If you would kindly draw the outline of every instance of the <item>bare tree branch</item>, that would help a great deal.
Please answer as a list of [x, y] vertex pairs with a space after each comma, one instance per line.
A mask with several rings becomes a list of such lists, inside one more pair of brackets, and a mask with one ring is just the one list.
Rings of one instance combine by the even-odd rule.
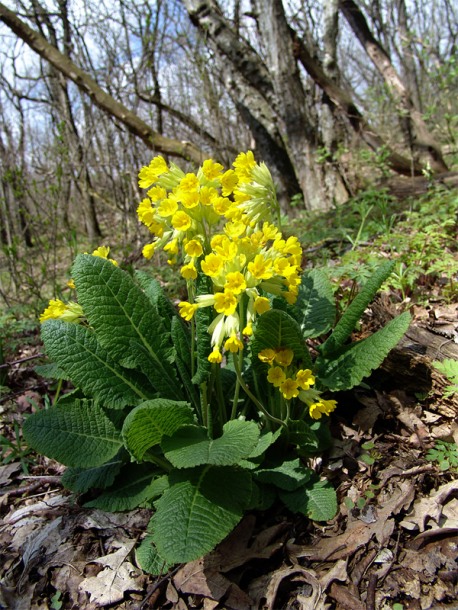
[[68, 58], [46, 41], [42, 35], [32, 29], [5, 6], [0, 3], [0, 19], [20, 38], [44, 59], [48, 61], [58, 70], [73, 82], [90, 97], [94, 104], [111, 115], [119, 121], [132, 133], [141, 139], [149, 148], [162, 153], [180, 157], [199, 163], [204, 159], [204, 153], [190, 142], [181, 141], [164, 137], [153, 130], [149, 125], [104, 91], [99, 86], [95, 81]]

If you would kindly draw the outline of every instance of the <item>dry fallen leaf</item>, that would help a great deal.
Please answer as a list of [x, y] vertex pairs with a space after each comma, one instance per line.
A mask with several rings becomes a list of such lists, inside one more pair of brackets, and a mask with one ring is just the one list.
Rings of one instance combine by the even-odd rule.
[[93, 560], [91, 563], [99, 563], [105, 568], [95, 576], [84, 579], [79, 586], [79, 590], [89, 594], [91, 603], [94, 603], [98, 607], [110, 605], [122, 601], [127, 591], [143, 591], [143, 578], [141, 572], [135, 567], [127, 559], [135, 544], [135, 540], [128, 540], [123, 542], [120, 548], [113, 553]]
[[427, 522], [432, 519], [439, 526], [443, 508], [443, 506], [449, 495], [458, 490], [458, 480], [454, 480], [441, 486], [436, 490], [432, 490], [429, 497], [422, 498], [414, 503], [413, 510], [405, 518], [401, 523], [401, 526], [407, 529], [417, 529], [421, 532], [425, 531]]

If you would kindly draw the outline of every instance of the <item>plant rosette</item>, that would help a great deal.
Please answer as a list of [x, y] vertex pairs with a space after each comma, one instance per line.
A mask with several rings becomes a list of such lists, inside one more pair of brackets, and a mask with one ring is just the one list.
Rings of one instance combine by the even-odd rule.
[[[100, 247], [91, 254], [78, 255], [72, 269], [72, 285], [76, 290], [77, 302], [52, 301], [41, 317], [43, 342], [52, 364], [46, 367], [46, 375], [71, 381], [76, 390], [55, 400], [53, 405], [28, 417], [23, 430], [30, 447], [67, 466], [62, 482], [78, 495], [96, 489], [99, 495], [84, 505], [110, 511], [128, 510], [141, 506], [155, 509], [147, 533], [136, 554], [142, 568], [156, 574], [166, 566], [191, 561], [209, 552], [233, 530], [247, 510], [268, 509], [278, 497], [289, 510], [319, 521], [333, 519], [337, 509], [335, 490], [308, 466], [308, 459], [329, 447], [328, 419], [336, 404], [331, 392], [351, 389], [378, 366], [406, 331], [410, 318], [406, 312], [363, 341], [351, 342], [351, 335], [360, 317], [392, 270], [391, 262], [382, 262], [337, 322], [332, 285], [318, 268], [301, 273], [302, 250], [296, 237], [282, 235], [274, 185], [269, 170], [249, 152], [239, 154], [228, 171], [209, 158], [196, 173], [185, 173], [159, 156], [139, 172], [140, 186], [148, 191], [138, 207], [138, 216], [153, 236], [142, 252], [148, 260], [160, 249], [166, 252], [187, 283], [188, 298], [174, 306], [161, 289], [160, 283], [146, 272], [128, 273], [109, 258], [109, 248]], [[310, 338], [319, 344], [312, 357], [306, 343]]]

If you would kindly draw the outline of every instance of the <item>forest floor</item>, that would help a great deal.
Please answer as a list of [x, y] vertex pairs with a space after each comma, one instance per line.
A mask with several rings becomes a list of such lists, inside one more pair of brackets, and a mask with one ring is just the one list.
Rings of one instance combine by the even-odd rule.
[[[431, 358], [412, 349], [412, 340], [397, 352], [407, 354], [410, 376], [388, 364], [370, 381], [371, 388], [338, 396], [340, 408], [333, 421], [334, 448], [316, 466], [338, 489], [339, 513], [332, 522], [322, 524], [289, 514], [279, 507], [264, 514], [248, 514], [235, 531], [214, 552], [203, 559], [180, 567], [158, 579], [145, 575], [135, 566], [134, 551], [151, 514], [147, 509], [114, 515], [79, 507], [77, 500], [60, 487], [61, 465], [30, 454], [16, 442], [14, 459], [0, 467], [0, 508], [2, 516], [0, 539], [2, 551], [0, 607], [13, 610], [75, 608], [177, 608], [291, 609], [350, 608], [354, 610], [396, 608], [403, 609], [458, 608], [458, 488], [457, 467], [443, 470], [424, 456], [437, 440], [457, 441], [458, 400], [444, 397], [445, 380], [428, 365]], [[38, 337], [29, 337], [29, 344], [17, 353], [18, 364], [11, 366], [9, 385], [12, 393], [3, 404], [3, 436], [15, 443], [15, 432], [29, 411], [42, 407], [48, 389], [33, 371], [34, 360], [25, 360], [40, 351]], [[438, 306], [433, 313], [441, 325], [441, 335], [430, 332], [431, 309], [415, 308], [413, 329], [422, 329], [440, 342], [429, 351], [454, 342], [443, 334], [444, 323], [454, 328], [458, 325], [457, 305]], [[379, 301], [377, 309], [368, 311], [361, 333], [373, 328], [384, 307]]]
[[[458, 394], [446, 395], [447, 379], [432, 366], [432, 361], [446, 357], [457, 358], [458, 304], [432, 298], [427, 304], [410, 306], [413, 322], [405, 338], [364, 386], [337, 396], [339, 407], [332, 419], [333, 449], [312, 465], [338, 489], [339, 512], [331, 522], [317, 523], [276, 506], [265, 513], [247, 514], [233, 533], [206, 557], [174, 569], [158, 578], [144, 574], [136, 564], [135, 551], [150, 518], [149, 509], [113, 514], [82, 508], [78, 498], [61, 488], [62, 465], [29, 452], [21, 440], [20, 427], [27, 414], [44, 406], [51, 387], [33, 371], [42, 347], [37, 333], [20, 338], [4, 384], [10, 389], [0, 404], [2, 457], [0, 468], [0, 546], [3, 558], [0, 567], [0, 608], [9, 610], [48, 609], [145, 609], [324, 610], [403, 610], [458, 608], [458, 469]], [[379, 328], [401, 308], [388, 299], [379, 298], [367, 309], [356, 339]], [[432, 461], [426, 457], [431, 448], [449, 447], [451, 453]]]

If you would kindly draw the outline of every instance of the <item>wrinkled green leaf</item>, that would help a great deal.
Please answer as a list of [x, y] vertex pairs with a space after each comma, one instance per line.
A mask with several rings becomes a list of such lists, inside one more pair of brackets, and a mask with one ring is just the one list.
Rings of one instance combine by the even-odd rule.
[[150, 533], [144, 539], [138, 547], [135, 552], [136, 559], [138, 564], [144, 572], [157, 576], [165, 574], [169, 571], [173, 564], [167, 562], [164, 558], [160, 556], [153, 542], [153, 537]]
[[42, 324], [41, 333], [47, 353], [52, 360], [58, 363], [75, 385], [81, 388], [84, 393], [107, 407], [114, 408], [121, 408], [138, 404], [153, 395], [153, 391], [146, 378], [137, 372], [124, 369], [111, 359], [110, 355], [98, 342], [94, 333], [87, 328], [74, 324], [69, 324], [61, 320], [49, 320]]
[[[208, 361], [208, 357], [212, 350], [211, 343], [211, 338], [208, 329], [213, 319], [213, 311], [211, 307], [199, 308], [195, 314], [195, 321], [196, 343], [197, 370], [192, 379], [193, 384], [199, 385], [207, 380], [211, 372], [212, 364]], [[197, 279], [197, 295], [212, 293], [213, 291], [210, 278], [200, 274]]]
[[262, 468], [258, 469], [254, 474], [256, 482], [273, 485], [281, 489], [292, 491], [304, 485], [310, 478], [312, 474], [311, 469], [304, 467], [300, 462], [299, 457], [291, 460], [287, 460], [275, 466]]
[[176, 350], [176, 364], [182, 383], [187, 395], [188, 399], [198, 411], [200, 407], [200, 400], [197, 386], [192, 381], [192, 365], [191, 358], [192, 350], [191, 335], [189, 328], [185, 327], [182, 320], [177, 317], [173, 317], [171, 324], [171, 337]]
[[158, 471], [150, 465], [144, 464], [142, 465], [132, 464], [124, 466], [112, 487], [108, 489], [94, 500], [85, 503], [85, 507], [98, 509], [111, 512], [132, 510], [140, 506], [147, 506], [149, 502], [161, 495], [169, 486], [166, 475], [158, 476]]
[[128, 273], [99, 257], [88, 255], [78, 255], [75, 261], [72, 272], [78, 294], [78, 299], [90, 324], [94, 328], [99, 342], [110, 354], [111, 358], [124, 366], [132, 368], [139, 367], [149, 378], [153, 386], [165, 397], [179, 400], [182, 396], [179, 382], [172, 364], [174, 357], [174, 351], [169, 335], [163, 325], [161, 318], [151, 305], [150, 301]]
[[317, 521], [327, 521], [334, 518], [337, 512], [337, 502], [336, 493], [333, 487], [326, 481], [315, 481], [311, 487], [307, 486], [303, 487], [291, 492], [281, 491], [280, 498], [291, 512], [304, 514], [311, 519]]
[[25, 421], [23, 430], [26, 441], [34, 450], [71, 467], [91, 468], [102, 465], [117, 454], [122, 445], [120, 433], [101, 408], [91, 401], [76, 399], [62, 405], [58, 403], [47, 410], [39, 411], [33, 414]]
[[137, 460], [141, 460], [148, 449], [159, 444], [165, 435], [172, 435], [181, 425], [193, 423], [194, 419], [192, 410], [188, 404], [159, 398], [145, 402], [129, 413], [125, 420], [122, 432], [123, 439], [126, 447]]
[[173, 435], [164, 438], [161, 445], [166, 458], [177, 468], [190, 468], [204, 464], [210, 464], [222, 466], [236, 465], [241, 459], [248, 457], [256, 445], [259, 437], [259, 428], [254, 421], [233, 420], [226, 423], [223, 427], [223, 435], [213, 440], [208, 438], [206, 429], [198, 426], [182, 426]]
[[336, 309], [332, 286], [325, 273], [319, 269], [315, 269], [303, 274], [301, 284], [299, 288], [298, 297], [294, 307], [296, 314], [295, 316], [299, 323], [302, 331], [303, 338], [313, 338], [323, 335], [331, 329], [336, 317]]
[[143, 289], [145, 294], [148, 298], [156, 311], [159, 315], [166, 329], [170, 332], [171, 326], [171, 322], [173, 318], [178, 316], [178, 312], [164, 292], [159, 281], [152, 277], [147, 273], [143, 271], [136, 271], [134, 275], [135, 278]]
[[198, 558], [210, 551], [226, 536], [230, 533], [240, 520], [251, 499], [252, 493], [251, 475], [247, 471], [234, 467], [202, 466], [197, 468], [174, 471], [169, 477], [170, 487], [155, 504], [156, 512], [152, 519], [153, 540], [160, 555], [170, 563], [185, 563]]
[[367, 307], [373, 299], [385, 280], [388, 278], [392, 271], [394, 265], [394, 261], [388, 261], [381, 264], [354, 299], [344, 313], [335, 327], [332, 333], [321, 347], [321, 351], [324, 356], [328, 356], [335, 352], [344, 346]]
[[315, 372], [322, 385], [333, 391], [349, 389], [357, 385], [376, 368], [380, 365], [389, 352], [400, 340], [408, 328], [411, 319], [409, 313], [405, 312], [392, 320], [384, 327], [372, 335], [361, 341], [353, 343], [337, 352], [328, 359], [320, 354], [315, 364]]
[[68, 468], [64, 473], [61, 480], [63, 486], [76, 493], [84, 493], [91, 489], [104, 489], [112, 485], [121, 468], [123, 461], [116, 457], [103, 465], [87, 469], [75, 468]]
[[251, 343], [251, 348], [253, 355], [253, 362], [256, 366], [260, 361], [258, 359], [258, 354], [262, 349], [290, 348], [294, 353], [295, 359], [303, 363], [304, 367], [311, 368], [312, 364], [310, 356], [303, 340], [300, 326], [298, 322], [285, 312], [280, 310], [270, 310], [259, 317]]

